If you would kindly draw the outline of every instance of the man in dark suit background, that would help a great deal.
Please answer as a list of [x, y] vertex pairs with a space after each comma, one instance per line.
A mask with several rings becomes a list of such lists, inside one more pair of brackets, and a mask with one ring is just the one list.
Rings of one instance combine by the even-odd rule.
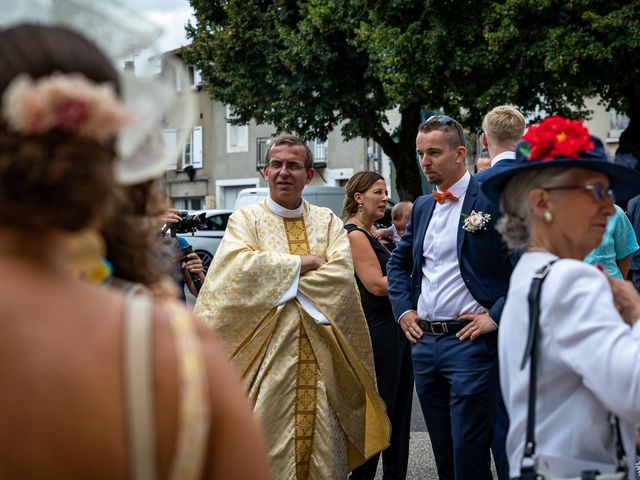
[[[525, 117], [516, 109], [507, 105], [503, 105], [494, 108], [485, 115], [482, 124], [483, 131], [481, 137], [482, 146], [488, 150], [491, 161], [491, 168], [496, 168], [500, 169], [507, 168], [515, 161], [515, 156], [516, 146], [524, 133], [525, 127]], [[482, 182], [485, 175], [480, 172], [476, 179]]]
[[[516, 146], [525, 132], [525, 117], [516, 109], [507, 105], [503, 105], [494, 108], [485, 115], [482, 124], [483, 132], [481, 136], [482, 145], [488, 150], [491, 163], [491, 172], [508, 168], [515, 162], [515, 154]], [[498, 388], [496, 420], [492, 443], [492, 451], [499, 480], [509, 480], [509, 469], [505, 446], [509, 423], [508, 416], [500, 390]], [[482, 182], [486, 175], [481, 173], [476, 176], [476, 180]]]
[[500, 236], [494, 229], [499, 209], [481, 193], [478, 182], [467, 172], [465, 164], [466, 151], [463, 130], [458, 122], [444, 115], [429, 118], [420, 128], [416, 142], [421, 167], [429, 182], [437, 187], [433, 194], [420, 197], [415, 203], [411, 219], [388, 265], [388, 290], [395, 315], [407, 337], [414, 345], [412, 351], [416, 388], [432, 443], [440, 480], [491, 479], [489, 452], [495, 418], [498, 383], [496, 333], [507, 291], [511, 265]]

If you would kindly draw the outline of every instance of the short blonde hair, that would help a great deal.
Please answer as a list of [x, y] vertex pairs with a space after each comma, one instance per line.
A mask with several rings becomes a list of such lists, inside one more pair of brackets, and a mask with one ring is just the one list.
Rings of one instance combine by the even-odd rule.
[[503, 105], [494, 108], [489, 112], [485, 116], [482, 123], [482, 128], [490, 141], [499, 145], [514, 144], [518, 142], [524, 133], [525, 127], [525, 117], [516, 109], [507, 105]]
[[402, 201], [393, 206], [391, 212], [391, 216], [392, 220], [399, 220], [405, 218], [409, 218], [411, 214], [413, 203], [409, 201]]

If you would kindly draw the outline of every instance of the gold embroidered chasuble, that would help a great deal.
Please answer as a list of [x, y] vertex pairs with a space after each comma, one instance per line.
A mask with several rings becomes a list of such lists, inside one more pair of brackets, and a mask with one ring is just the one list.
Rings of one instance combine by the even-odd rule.
[[[306, 479], [345, 478], [348, 472], [387, 446], [390, 430], [384, 404], [377, 394], [370, 339], [355, 283], [348, 240], [341, 221], [328, 209], [312, 206], [305, 201], [303, 218], [286, 219], [271, 212], [264, 202], [236, 211], [231, 217], [196, 304], [195, 311], [217, 330], [242, 373], [255, 411], [265, 430], [277, 479]], [[329, 325], [318, 324], [295, 299], [276, 307], [277, 302], [291, 285], [303, 254], [319, 255], [328, 260], [324, 266], [299, 276], [298, 290], [329, 320]]]

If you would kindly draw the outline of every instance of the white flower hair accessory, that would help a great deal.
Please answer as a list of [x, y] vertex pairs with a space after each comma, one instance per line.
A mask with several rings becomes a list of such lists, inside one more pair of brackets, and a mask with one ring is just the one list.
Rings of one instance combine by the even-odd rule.
[[69, 74], [57, 73], [34, 80], [26, 74], [16, 76], [5, 90], [2, 101], [2, 115], [10, 129], [16, 132], [29, 135], [36, 135], [58, 130], [78, 137], [84, 140], [102, 143], [114, 137], [130, 118], [124, 106], [116, 96], [113, 86], [107, 83], [98, 84], [77, 73]]
[[[115, 166], [116, 181], [121, 185], [132, 185], [160, 177], [166, 170], [168, 165], [175, 164], [192, 133], [192, 128], [199, 121], [195, 89], [185, 88], [190, 85], [188, 69], [179, 56], [179, 50], [167, 52], [164, 40], [169, 40], [161, 27], [136, 10], [125, 5], [119, 0], [0, 0], [1, 23], [4, 28], [30, 23], [67, 28], [84, 36], [91, 41], [110, 58], [120, 72], [119, 85], [119, 98], [132, 119], [124, 128], [118, 131], [115, 144], [116, 157]], [[120, 67], [137, 55], [148, 61], [135, 61], [130, 69]], [[178, 84], [185, 87], [178, 90]], [[0, 108], [0, 118], [4, 114]]]
[[476, 211], [472, 210], [468, 215], [462, 214], [464, 221], [462, 227], [464, 230], [473, 233], [477, 232], [481, 230], [485, 230], [487, 226], [491, 219], [491, 215], [480, 211]]

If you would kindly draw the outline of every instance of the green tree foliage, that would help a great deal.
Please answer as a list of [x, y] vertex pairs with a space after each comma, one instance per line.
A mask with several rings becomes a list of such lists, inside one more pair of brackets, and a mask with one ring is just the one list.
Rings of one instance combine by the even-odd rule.
[[[306, 138], [324, 138], [337, 125], [341, 125], [343, 136], [371, 138], [379, 143], [396, 167], [396, 187], [401, 199], [413, 199], [422, 190], [415, 152], [415, 139], [423, 111], [441, 110], [460, 119], [470, 132], [476, 131], [484, 114], [495, 105], [511, 103], [528, 113], [541, 109], [550, 114], [585, 115], [583, 97], [599, 94], [605, 102], [631, 115], [630, 129], [640, 121], [638, 69], [640, 41], [638, 0], [630, 2], [596, 0], [492, 0], [190, 0], [195, 12], [195, 22], [186, 28], [192, 43], [186, 57], [203, 72], [208, 91], [216, 98], [233, 106], [238, 123], [254, 120], [275, 125], [279, 130], [295, 132]], [[386, 111], [398, 109], [402, 120], [396, 125], [387, 123]]]
[[[275, 124], [279, 130], [296, 132], [307, 138], [324, 138], [337, 125], [342, 125], [342, 134], [348, 138], [358, 136], [375, 139], [397, 167], [396, 186], [401, 199], [413, 198], [421, 192], [420, 176], [415, 154], [415, 140], [422, 113], [426, 108], [441, 109], [455, 116], [467, 104], [465, 96], [475, 97], [488, 83], [484, 76], [475, 77], [474, 69], [487, 60], [487, 49], [477, 41], [482, 35], [482, 16], [476, 7], [484, 2], [460, 1], [429, 2], [406, 0], [375, 2], [359, 0], [311, 0], [299, 1], [277, 0], [191, 0], [197, 20], [187, 28], [192, 44], [187, 56], [203, 73], [209, 91], [215, 98], [232, 105], [238, 122], [256, 121]], [[389, 125], [385, 113], [397, 108], [402, 116], [399, 125]], [[481, 112], [467, 110], [467, 118], [480, 118]]]
[[605, 106], [612, 107], [630, 116], [630, 124], [621, 137], [619, 151], [633, 154], [640, 160], [640, 1], [600, 0], [507, 0], [494, 4], [485, 31], [485, 37], [493, 56], [507, 63], [512, 74], [502, 79], [496, 78], [488, 95], [497, 100], [505, 99], [528, 110], [538, 106], [551, 113], [577, 114], [567, 111], [570, 106], [584, 114], [583, 99], [588, 96], [600, 96]]

